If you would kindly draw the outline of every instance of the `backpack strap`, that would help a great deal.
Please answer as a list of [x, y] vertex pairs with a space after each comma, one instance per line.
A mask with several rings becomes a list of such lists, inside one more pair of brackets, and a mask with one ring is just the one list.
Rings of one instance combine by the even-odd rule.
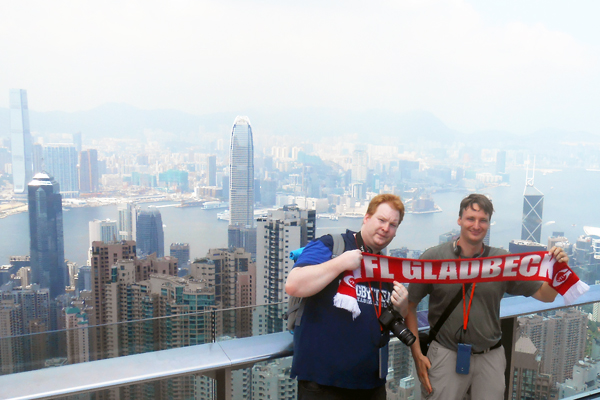
[[341, 233], [337, 235], [331, 235], [333, 240], [332, 257], [333, 258], [334, 258], [342, 254], [345, 250], [345, 243], [344, 238]]
[[[305, 303], [305, 298], [301, 298], [290, 296], [288, 303], [288, 310], [287, 314], [288, 324], [288, 330], [293, 331], [294, 327], [300, 325]], [[331, 235], [333, 240], [332, 255], [331, 257], [334, 258], [342, 254], [345, 250], [345, 244], [344, 237], [340, 234]]]

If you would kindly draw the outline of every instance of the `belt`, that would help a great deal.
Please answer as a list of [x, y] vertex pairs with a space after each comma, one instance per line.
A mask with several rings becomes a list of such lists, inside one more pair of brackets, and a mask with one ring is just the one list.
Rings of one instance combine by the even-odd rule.
[[489, 352], [502, 346], [501, 341], [498, 341], [498, 342], [489, 348], [485, 350], [476, 352], [472, 350], [472, 354], [475, 355], [484, 354]]

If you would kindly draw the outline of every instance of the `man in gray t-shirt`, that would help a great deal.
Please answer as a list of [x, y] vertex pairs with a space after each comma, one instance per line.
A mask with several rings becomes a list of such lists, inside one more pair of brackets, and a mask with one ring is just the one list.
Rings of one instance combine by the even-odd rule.
[[[558, 293], [545, 282], [490, 282], [473, 284], [465, 291], [462, 284], [409, 284], [409, 313], [406, 318], [407, 327], [418, 337], [416, 310], [418, 303], [429, 293], [429, 324], [433, 327], [456, 294], [463, 290], [463, 300], [456, 307], [440, 329], [426, 356], [422, 354], [418, 338], [411, 348], [422, 390], [422, 397], [426, 399], [462, 399], [470, 387], [472, 399], [502, 399], [504, 395], [504, 375], [506, 362], [503, 348], [500, 344], [501, 334], [499, 311], [501, 298], [506, 294], [530, 296], [544, 302], [552, 302]], [[461, 202], [458, 221], [461, 230], [459, 239], [426, 250], [420, 258], [425, 260], [468, 258], [480, 257], [487, 251], [486, 257], [507, 254], [506, 250], [486, 247], [483, 242], [488, 230], [494, 206], [487, 197], [480, 194], [471, 194]], [[456, 373], [458, 343], [471, 345], [470, 367], [468, 375]], [[568, 256], [561, 248], [553, 248], [549, 251], [556, 257], [558, 262], [568, 262]]]

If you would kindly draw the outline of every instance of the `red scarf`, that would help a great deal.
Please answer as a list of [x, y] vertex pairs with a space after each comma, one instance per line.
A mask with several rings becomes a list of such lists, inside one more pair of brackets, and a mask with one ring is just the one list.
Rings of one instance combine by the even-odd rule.
[[563, 296], [566, 305], [572, 304], [575, 300], [589, 289], [588, 285], [580, 280], [566, 263], [558, 263], [554, 257], [546, 252], [532, 252], [471, 259], [427, 260], [404, 259], [364, 253], [361, 267], [353, 271], [346, 271], [334, 299], [334, 305], [351, 311], [354, 319], [361, 313], [356, 300], [356, 290], [355, 283], [375, 281], [383, 282], [422, 283], [442, 284], [447, 283], [471, 283], [505, 281], [545, 281], [559, 293]]

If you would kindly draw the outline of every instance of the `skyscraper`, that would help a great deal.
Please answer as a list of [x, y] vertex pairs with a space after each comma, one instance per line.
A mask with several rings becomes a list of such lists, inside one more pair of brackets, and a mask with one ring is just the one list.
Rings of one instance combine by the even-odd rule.
[[252, 130], [248, 118], [238, 116], [235, 120], [232, 131], [230, 145], [229, 183], [230, 225], [254, 226], [254, 180], [253, 143]]
[[537, 349], [531, 340], [525, 336], [520, 336], [516, 342], [512, 358], [511, 367], [512, 371], [510, 375], [509, 395], [508, 398], [513, 399], [549, 399], [551, 387], [551, 376], [540, 371], [541, 358]]
[[62, 213], [62, 199], [59, 184], [47, 174], [38, 172], [28, 186], [28, 201], [30, 236], [30, 249], [32, 276], [33, 283], [38, 283], [43, 288], [49, 288], [52, 299], [65, 292], [65, 287], [68, 283], [68, 277], [64, 254], [63, 220]]
[[[267, 216], [258, 219], [257, 237], [261, 239], [257, 244], [256, 271], [256, 305], [267, 305], [273, 303], [284, 302], [288, 300], [288, 296], [283, 288], [294, 263], [289, 257], [290, 251], [303, 247], [310, 241], [315, 239], [315, 226], [316, 212], [312, 210], [302, 210], [295, 206], [285, 206], [281, 209], [272, 211]], [[260, 307], [259, 311], [255, 312], [253, 324], [254, 333], [271, 333], [283, 331], [283, 307], [276, 306]]]
[[89, 332], [89, 323], [87, 314], [76, 307], [70, 307], [65, 310], [65, 324], [67, 329], [66, 333], [67, 349], [67, 359], [70, 365], [90, 361]]
[[256, 252], [256, 232], [254, 218], [254, 177], [253, 144], [252, 130], [248, 118], [237, 116], [233, 126], [230, 145], [229, 180], [229, 201], [230, 221], [228, 231], [228, 246], [234, 248], [244, 248], [254, 256]]
[[117, 208], [119, 216], [118, 219], [118, 228], [119, 232], [120, 240], [134, 240], [136, 237], [136, 225], [138, 209], [136, 205], [132, 203], [119, 203]]
[[[199, 280], [206, 279], [210, 281], [215, 293], [215, 305], [221, 309], [250, 306], [255, 304], [256, 263], [252, 260], [250, 253], [241, 248], [231, 249], [218, 249], [210, 248], [205, 258], [195, 261], [190, 268], [190, 275]], [[223, 334], [234, 337], [252, 336], [251, 326], [252, 310], [241, 309], [234, 312], [223, 313], [221, 320]]]
[[532, 315], [518, 318], [520, 332], [531, 340], [542, 356], [542, 372], [552, 374], [552, 385], [556, 382], [561, 383], [567, 378], [573, 378], [573, 366], [580, 360], [584, 359], [587, 334], [587, 314], [579, 310], [569, 308], [560, 311], [556, 311], [554, 315], [543, 317], [539, 315]]
[[139, 256], [148, 255], [155, 253], [160, 258], [164, 256], [164, 234], [161, 213], [156, 209], [151, 210], [143, 210], [138, 213], [136, 227], [136, 234], [137, 252]]
[[170, 250], [169, 255], [178, 259], [178, 263], [179, 269], [187, 269], [189, 265], [190, 261], [190, 247], [189, 243], [172, 243], [170, 246]]
[[[107, 244], [103, 242], [92, 242], [92, 256], [90, 261], [91, 269], [91, 300], [90, 302], [91, 310], [85, 311], [88, 313], [90, 326], [106, 324], [110, 319], [110, 314], [115, 311], [111, 309], [112, 303], [107, 303], [107, 288], [112, 282], [112, 266], [124, 260], [131, 260], [135, 259], [136, 244], [134, 241], [123, 241], [119, 243]], [[104, 328], [96, 328], [90, 332], [90, 360], [102, 359], [107, 357], [107, 352], [109, 345], [106, 339], [108, 331]]]
[[529, 171], [527, 171], [526, 184], [524, 192], [522, 227], [521, 239], [540, 243], [541, 239], [542, 224], [543, 206], [544, 194], [534, 187], [534, 182], [535, 160], [531, 177], [529, 177]]
[[97, 149], [89, 149], [84, 151], [80, 152], [79, 163], [79, 187], [81, 193], [93, 193], [98, 192], [99, 186], [98, 161]]
[[60, 185], [61, 193], [64, 197], [78, 197], [79, 193], [79, 186], [77, 164], [78, 166], [78, 155], [75, 146], [71, 144], [50, 144], [44, 147], [44, 160], [45, 170], [52, 176], [53, 176]]
[[89, 222], [89, 236], [90, 248], [93, 241], [100, 241], [106, 243], [119, 241], [119, 237], [118, 233], [117, 222], [109, 219], [104, 220], [95, 220]]
[[21, 194], [25, 194], [27, 184], [31, 181], [33, 174], [32, 143], [29, 124], [29, 117], [27, 95], [26, 90], [20, 89], [10, 89], [10, 125], [12, 156], [12, 165], [14, 193]]

